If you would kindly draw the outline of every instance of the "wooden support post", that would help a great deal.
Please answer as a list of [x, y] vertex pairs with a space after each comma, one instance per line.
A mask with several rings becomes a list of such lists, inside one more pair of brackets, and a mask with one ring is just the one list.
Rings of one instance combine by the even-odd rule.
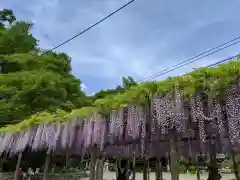
[[101, 160], [97, 158], [96, 160], [95, 171], [95, 180], [99, 180], [99, 176], [100, 166], [100, 162]]
[[99, 172], [100, 179], [103, 180], [104, 169], [105, 159], [106, 159], [105, 155], [104, 155], [101, 160], [100, 164], [100, 168], [98, 174]]
[[144, 159], [143, 175], [143, 180], [148, 180], [147, 170], [148, 168], [148, 161], [146, 157]]
[[210, 141], [209, 143], [210, 147], [210, 165], [211, 169], [209, 171], [209, 177], [207, 178], [211, 179], [214, 178], [212, 179], [217, 179], [218, 174], [218, 172], [219, 174], [217, 165], [216, 152], [216, 145], [215, 140], [216, 136], [214, 134], [211, 138], [210, 136], [209, 142]]
[[119, 159], [117, 158], [115, 163], [116, 169], [116, 180], [118, 177], [118, 166], [120, 166], [121, 159]]
[[44, 170], [43, 180], [47, 180], [48, 171], [50, 162], [51, 151], [50, 147], [47, 151], [46, 156]]
[[197, 175], [197, 180], [200, 180], [200, 171], [199, 167], [198, 156], [196, 156], [196, 169], [197, 173], [196, 171]]
[[22, 158], [22, 153], [21, 151], [18, 155], [17, 163], [14, 175], [14, 180], [18, 180], [19, 178], [18, 179], [19, 175], [19, 171]]
[[66, 149], [65, 158], [65, 171], [66, 169], [65, 174], [65, 180], [67, 180], [68, 179], [67, 174], [68, 174], [69, 162], [69, 156], [68, 149]]
[[150, 180], [150, 171], [149, 158], [148, 160], [147, 163], [148, 161], [148, 165], [147, 172], [148, 180]]
[[162, 163], [163, 162], [159, 161], [159, 172], [160, 180], [163, 180], [163, 168]]
[[70, 153], [66, 152], [65, 157], [65, 164], [67, 170], [69, 166], [69, 154]]
[[170, 139], [169, 137], [170, 149], [170, 163], [171, 179], [174, 180], [179, 180], [178, 166], [177, 159], [176, 143], [175, 131], [171, 131], [169, 135]]
[[[188, 140], [189, 140], [189, 150], [190, 160], [192, 161], [193, 158], [194, 158], [196, 163], [196, 172], [197, 180], [200, 180], [201, 179], [200, 174], [199, 164], [198, 160], [198, 156], [197, 155], [194, 157], [193, 157], [192, 148], [192, 141], [193, 133], [195, 132], [191, 131], [190, 134], [190, 136]], [[192, 162], [189, 162], [191, 163], [192, 165]]]
[[238, 168], [239, 170], [238, 165], [236, 161], [236, 155], [234, 150], [233, 149], [234, 148], [231, 148], [232, 150], [231, 153], [233, 165], [234, 172], [236, 179], [236, 180], [240, 180], [239, 172]]
[[160, 165], [159, 160], [159, 159], [157, 156], [155, 163], [156, 167], [155, 172], [156, 176], [155, 174], [156, 178], [156, 180], [160, 180], [160, 176], [159, 169], [160, 171], [159, 163]]
[[133, 165], [132, 169], [133, 167], [132, 172], [133, 170], [132, 174], [133, 172], [133, 179], [131, 180], [135, 180], [136, 176], [136, 160], [135, 151], [133, 154]]

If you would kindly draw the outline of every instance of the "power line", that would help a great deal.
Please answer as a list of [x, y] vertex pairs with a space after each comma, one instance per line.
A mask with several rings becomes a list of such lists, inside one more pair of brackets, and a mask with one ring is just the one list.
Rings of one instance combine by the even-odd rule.
[[74, 36], [63, 42], [51, 49], [46, 51], [41, 54], [42, 55], [46, 54], [60, 47], [81, 35], [88, 31], [99, 24], [106, 20], [115, 14], [129, 5], [135, 1], [136, 0], [132, 0], [130, 1], [119, 8], [107, 16], [100, 20], [94, 24], [85, 29]]
[[221, 60], [207, 66], [204, 67], [207, 68], [213, 67], [228, 61], [233, 60], [233, 59], [238, 57], [239, 55], [240, 57], [240, 53], [237, 54], [237, 55], [227, 58], [223, 60]]
[[[240, 36], [236, 38], [222, 44], [204, 52], [197, 55], [182, 62], [175, 65], [170, 68], [167, 68], [146, 78], [140, 81], [139, 83], [142, 83], [160, 76], [166, 74], [184, 66], [199, 60], [204, 58], [210, 55], [215, 54], [215, 53], [223, 50], [227, 48], [235, 45], [239, 43], [240, 43], [240, 41], [237, 41], [235, 40], [240, 39]], [[235, 41], [237, 42], [235, 42], [230, 44], [228, 43]], [[223, 47], [222, 48], [219, 49], [219, 47], [221, 47]], [[230, 45], [225, 46], [227, 44], [228, 44]], [[214, 49], [218, 49], [219, 50], [217, 50]], [[214, 51], [212, 50], [216, 50], [215, 51]], [[214, 52], [211, 52], [212, 51]], [[211, 53], [208, 53], [209, 52]], [[202, 56], [203, 55], [205, 56]]]
[[[153, 79], [162, 75], [166, 74], [175, 70], [189, 64], [204, 58], [210, 55], [215, 54], [215, 53], [225, 49], [232, 46], [238, 44], [236, 43], [240, 43], [240, 41], [238, 41], [236, 42], [224, 47], [212, 52], [198, 58], [191, 61], [185, 63], [180, 66], [176, 67], [172, 69], [170, 69], [162, 73], [156, 75], [150, 78], [151, 79]], [[145, 82], [144, 80], [143, 82]]]
[[[207, 68], [214, 67], [215, 66], [223, 63], [231, 60], [239, 56], [240, 56], [240, 53], [237, 54], [237, 55], [227, 58], [223, 60], [218, 61], [212, 64], [206, 66], [203, 68]], [[9, 121], [0, 121], [4, 123], [9, 123], [10, 124], [12, 122], [17, 122], [15, 123], [22, 122], [22, 120], [13, 120]]]
[[[74, 36], [61, 43], [53, 48], [42, 53], [41, 56], [46, 54], [60, 47], [74, 39], [88, 31], [99, 24], [106, 20], [115, 14], [129, 5], [135, 1], [136, 0], [132, 0], [130, 1], [119, 8], [111, 13], [109, 15], [98, 21], [94, 24], [85, 29]], [[21, 122], [21, 120], [17, 120], [15, 121], [10, 121], [13, 122]], [[4, 120], [3, 122], [5, 122]], [[6, 122], [8, 122], [7, 120]]]
[[[167, 68], [159, 72], [147, 77], [147, 78], [144, 79], [139, 82], [140, 83], [144, 82], [148, 80], [150, 80], [156, 77], [160, 76], [166, 72], [170, 71], [171, 72], [170, 70], [173, 68], [175, 68], [181, 65], [190, 61], [191, 63], [196, 61], [192, 59], [194, 59], [198, 58], [197, 60], [199, 60], [199, 58], [197, 57], [199, 57], [214, 50], [226, 45], [230, 43], [239, 39], [240, 39], [240, 35], [239, 37], [237, 37], [231, 40], [217, 46], [201, 53], [195, 56], [181, 62], [169, 68]], [[224, 48], [220, 50], [226, 49]], [[225, 46], [228, 47], [230, 46]], [[218, 52], [217, 50], [216, 52]], [[206, 57], [205, 55], [204, 57]], [[188, 64], [190, 64], [189, 62]], [[192, 60], [194, 61], [191, 61]]]

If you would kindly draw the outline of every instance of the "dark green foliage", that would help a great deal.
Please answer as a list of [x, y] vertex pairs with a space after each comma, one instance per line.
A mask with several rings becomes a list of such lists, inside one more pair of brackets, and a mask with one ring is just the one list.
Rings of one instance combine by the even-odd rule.
[[93, 102], [99, 99], [101, 99], [113, 96], [120, 93], [124, 93], [127, 90], [136, 85], [137, 85], [137, 82], [132, 78], [134, 77], [129, 76], [127, 77], [122, 77], [122, 85], [118, 85], [115, 89], [102, 90], [98, 92], [93, 96], [91, 98]]
[[187, 171], [187, 169], [185, 165], [181, 164], [178, 166], [178, 171], [180, 174], [188, 172]]
[[188, 170], [191, 174], [195, 174], [196, 172], [196, 166], [190, 166], [188, 169]]
[[21, 21], [17, 21], [9, 27], [7, 28], [0, 29], [0, 54], [4, 54], [4, 55], [8, 54], [19, 53], [24, 53], [33, 52], [35, 49], [36, 51], [37, 41], [29, 32], [32, 26], [32, 24]]
[[15, 20], [16, 22], [16, 17], [14, 15], [12, 10], [8, 9], [4, 9], [0, 11], [0, 23], [2, 24], [3, 28], [7, 22], [7, 25], [11, 25]]
[[69, 56], [64, 53], [59, 53], [51, 52], [41, 56], [37, 45], [37, 41], [29, 31], [31, 30], [32, 24], [21, 21], [17, 21], [12, 11], [11, 10], [3, 9], [0, 13], [0, 22], [1, 26], [0, 31], [0, 107], [0, 124], [15, 123], [13, 120], [21, 120], [35, 113], [46, 110], [49, 111], [54, 111], [57, 109], [62, 109], [67, 111], [84, 106], [89, 100], [81, 88], [81, 81], [77, 79], [71, 73], [71, 60]]

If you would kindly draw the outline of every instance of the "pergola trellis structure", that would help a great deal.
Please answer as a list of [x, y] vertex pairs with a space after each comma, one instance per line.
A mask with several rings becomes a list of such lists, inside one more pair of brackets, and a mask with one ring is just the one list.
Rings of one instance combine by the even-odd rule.
[[[182, 76], [171, 78], [158, 82], [147, 82], [133, 87], [122, 94], [96, 101], [93, 106], [74, 110], [70, 113], [65, 112], [60, 110], [53, 114], [46, 112], [39, 113], [15, 125], [10, 125], [0, 129], [0, 153], [10, 155], [19, 153], [18, 161], [20, 164], [22, 152], [27, 148], [37, 152], [40, 149], [47, 149], [47, 157], [54, 152], [68, 151], [68, 153], [75, 153], [83, 155], [90, 152], [92, 155], [90, 180], [94, 180], [95, 163], [97, 155], [101, 154], [105, 156], [133, 156], [146, 158], [151, 157], [159, 158], [170, 151], [171, 161], [171, 168], [172, 178], [178, 180], [177, 165], [176, 161], [179, 153], [184, 154], [196, 154], [200, 152], [210, 152], [212, 156], [212, 164], [216, 161], [215, 155], [217, 151], [222, 152], [230, 152], [233, 156], [233, 161], [235, 153], [239, 151], [240, 129], [240, 88], [238, 83], [240, 72], [240, 61], [232, 61], [227, 64], [223, 64], [216, 68], [201, 68]], [[47, 158], [45, 167], [45, 175], [47, 171], [48, 158]], [[235, 166], [235, 174], [239, 180], [237, 169]], [[146, 180], [146, 174], [143, 179]]]

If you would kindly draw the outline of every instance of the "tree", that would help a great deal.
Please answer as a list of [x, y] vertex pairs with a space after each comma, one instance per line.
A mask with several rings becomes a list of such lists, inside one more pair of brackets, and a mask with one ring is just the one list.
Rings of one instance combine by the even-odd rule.
[[21, 21], [16, 21], [12, 26], [8, 28], [0, 29], [0, 54], [5, 54], [3, 55], [18, 53], [28, 53], [36, 50], [38, 43], [37, 45], [37, 41], [29, 32], [32, 26], [32, 24]]
[[0, 56], [2, 63], [2, 68], [1, 72], [2, 74], [6, 74], [21, 71], [30, 71], [34, 69], [44, 69], [48, 71], [53, 71], [62, 75], [70, 75], [71, 73], [71, 61], [70, 57], [63, 53], [57, 53], [51, 52], [47, 54], [42, 56], [29, 53], [21, 54], [14, 54], [2, 56]]
[[21, 21], [17, 21], [12, 11], [5, 9], [0, 12], [0, 20], [2, 23], [3, 27], [0, 31], [0, 82], [0, 115], [1, 125], [7, 124], [5, 122], [13, 123], [13, 120], [21, 120], [35, 113], [46, 110], [50, 111], [54, 111], [58, 109], [62, 109], [67, 111], [84, 106], [89, 100], [81, 88], [81, 81], [79, 80], [71, 74], [71, 59], [67, 54], [63, 53], [50, 52], [44, 55], [40, 55], [37, 45], [37, 39], [29, 32], [32, 24]]
[[125, 77], [122, 77], [122, 88], [126, 90], [129, 89], [133, 86], [137, 85], [138, 84], [134, 79], [133, 77], [129, 76]]
[[92, 96], [91, 98], [93, 102], [97, 100], [98, 99], [102, 99], [106, 97], [116, 95], [118, 93], [123, 93], [125, 91], [138, 84], [134, 79], [133, 77], [129, 76], [125, 77], [122, 77], [122, 85], [119, 85], [114, 89], [101, 90]]
[[6, 9], [4, 9], [0, 11], [0, 23], [2, 28], [7, 24], [5, 23], [9, 23], [7, 25], [11, 26], [10, 25], [15, 21], [16, 21], [16, 19], [15, 15], [14, 15], [12, 10]]
[[122, 77], [122, 85], [120, 85], [114, 89], [102, 90], [89, 98], [84, 93], [81, 88], [81, 81], [77, 79], [71, 73], [71, 59], [67, 54], [63, 53], [50, 52], [44, 55], [40, 55], [42, 51], [37, 46], [37, 40], [30, 32], [32, 24], [17, 20], [11, 10], [3, 9], [0, 13], [0, 19], [3, 27], [0, 31], [0, 84], [0, 119], [5, 122], [12, 122], [12, 120], [20, 120], [30, 115], [43, 110], [54, 111], [59, 108], [68, 111], [72, 109], [81, 107], [85, 105], [90, 105], [97, 99], [99, 99], [119, 93], [123, 93], [124, 91], [137, 84], [132, 77]]
[[1, 95], [0, 102], [0, 119], [7, 120], [18, 119], [22, 119], [22, 117], [25, 117], [34, 113], [48, 109], [49, 110], [53, 110], [60, 108], [68, 111], [69, 110], [79, 107], [82, 107], [85, 100], [79, 97], [85, 98], [85, 94], [81, 91], [80, 86], [80, 81], [76, 79], [71, 76], [63, 76], [54, 72], [42, 70], [34, 70], [32, 71], [28, 71], [12, 73], [0, 76], [0, 91]]

